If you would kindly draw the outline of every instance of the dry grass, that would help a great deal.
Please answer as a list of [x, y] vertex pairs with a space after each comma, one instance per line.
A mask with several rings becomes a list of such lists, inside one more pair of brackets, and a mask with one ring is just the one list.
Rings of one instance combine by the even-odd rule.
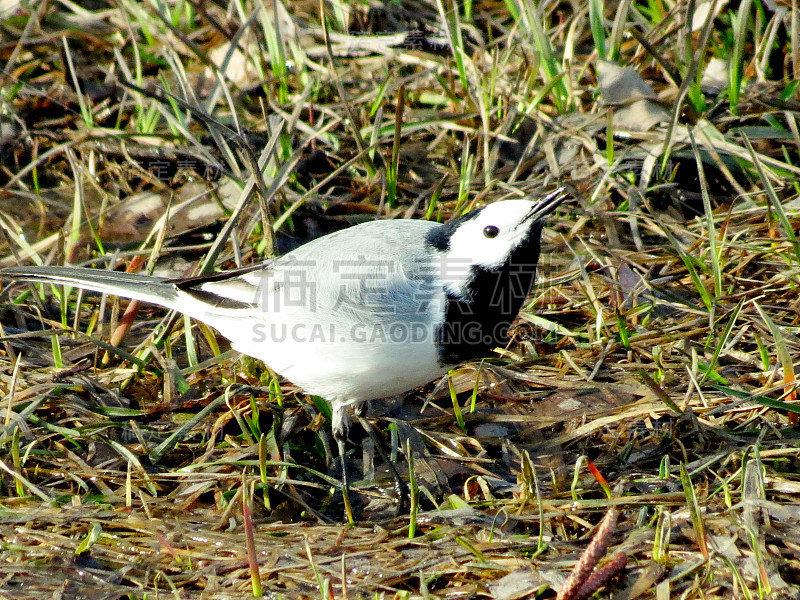
[[[466, 365], [451, 375], [465, 423], [458, 428], [446, 384], [415, 391], [401, 404], [375, 406], [369, 421], [386, 449], [398, 453], [403, 470], [410, 446], [422, 503], [416, 516], [396, 515], [387, 467], [361, 427], [351, 431], [365, 524], [345, 528], [334, 478], [325, 474], [330, 445], [324, 404], [312, 403], [260, 365], [229, 352], [210, 330], [141, 306], [121, 340], [124, 303], [71, 292], [63, 305], [58, 290], [7, 286], [0, 310], [0, 598], [243, 598], [259, 588], [274, 598], [513, 598], [554, 596], [609, 505], [621, 511], [608, 554], [626, 553], [629, 563], [599, 594], [616, 598], [796, 598], [800, 592], [800, 459], [794, 370], [798, 360], [798, 194], [800, 48], [788, 33], [797, 8], [701, 2], [539, 3], [530, 1], [430, 2], [347, 3], [326, 1], [327, 45], [317, 2], [234, 2], [226, 11], [214, 3], [159, 2], [0, 4], [0, 92], [0, 264], [114, 262], [182, 274], [256, 261], [270, 252], [273, 225], [280, 252], [317, 234], [380, 215], [443, 219], [483, 202], [538, 194], [561, 183], [572, 187], [576, 201], [551, 219], [545, 234], [542, 276], [508, 349], [481, 364]], [[430, 31], [408, 38], [407, 31], [422, 24]], [[601, 56], [616, 59], [623, 72], [603, 64]], [[590, 464], [608, 480], [608, 495]], [[260, 156], [261, 177], [250, 175]]]

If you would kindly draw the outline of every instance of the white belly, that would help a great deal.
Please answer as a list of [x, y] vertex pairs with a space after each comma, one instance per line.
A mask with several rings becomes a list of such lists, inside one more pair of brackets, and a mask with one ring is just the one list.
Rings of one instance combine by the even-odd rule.
[[396, 395], [429, 382], [445, 373], [448, 369], [440, 364], [434, 339], [435, 329], [420, 322], [409, 324], [397, 323], [384, 327], [379, 323], [310, 322], [299, 323], [257, 323], [249, 340], [239, 335], [234, 340], [234, 346], [237, 350], [262, 360], [272, 369], [307, 392], [324, 398], [329, 401], [345, 404]]

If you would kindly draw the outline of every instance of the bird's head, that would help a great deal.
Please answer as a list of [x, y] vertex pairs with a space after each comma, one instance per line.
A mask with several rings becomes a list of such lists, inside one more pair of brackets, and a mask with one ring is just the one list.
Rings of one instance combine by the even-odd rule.
[[471, 280], [477, 272], [492, 272], [501, 270], [515, 262], [514, 268], [523, 268], [527, 264], [534, 271], [538, 259], [541, 232], [545, 218], [563, 202], [567, 195], [560, 189], [539, 201], [519, 200], [510, 200], [493, 203], [462, 216], [434, 231], [429, 237], [428, 242], [439, 251], [442, 264], [442, 273], [447, 291], [456, 296], [463, 296]]

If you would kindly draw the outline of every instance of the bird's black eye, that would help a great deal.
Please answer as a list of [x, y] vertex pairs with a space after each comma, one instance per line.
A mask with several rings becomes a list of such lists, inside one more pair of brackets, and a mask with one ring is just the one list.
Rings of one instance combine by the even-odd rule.
[[491, 239], [497, 237], [499, 233], [499, 228], [495, 226], [489, 225], [484, 228], [483, 231], [484, 236]]

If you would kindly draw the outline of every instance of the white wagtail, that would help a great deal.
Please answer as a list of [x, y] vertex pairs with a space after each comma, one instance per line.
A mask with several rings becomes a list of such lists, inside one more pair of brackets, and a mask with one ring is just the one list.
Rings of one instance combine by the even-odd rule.
[[539, 201], [516, 200], [500, 201], [472, 211], [446, 224], [417, 220], [380, 220], [361, 224], [318, 238], [276, 259], [242, 269], [186, 279], [172, 279], [97, 269], [70, 267], [17, 267], [0, 270], [3, 278], [68, 285], [146, 302], [182, 312], [217, 329], [238, 351], [258, 359], [308, 393], [320, 396], [330, 402], [333, 418], [332, 428], [343, 463], [343, 489], [348, 519], [352, 521], [344, 457], [349, 405], [400, 394], [437, 378], [462, 361], [486, 356], [493, 348], [507, 344], [507, 331], [534, 283], [544, 219], [566, 198], [561, 188]]

